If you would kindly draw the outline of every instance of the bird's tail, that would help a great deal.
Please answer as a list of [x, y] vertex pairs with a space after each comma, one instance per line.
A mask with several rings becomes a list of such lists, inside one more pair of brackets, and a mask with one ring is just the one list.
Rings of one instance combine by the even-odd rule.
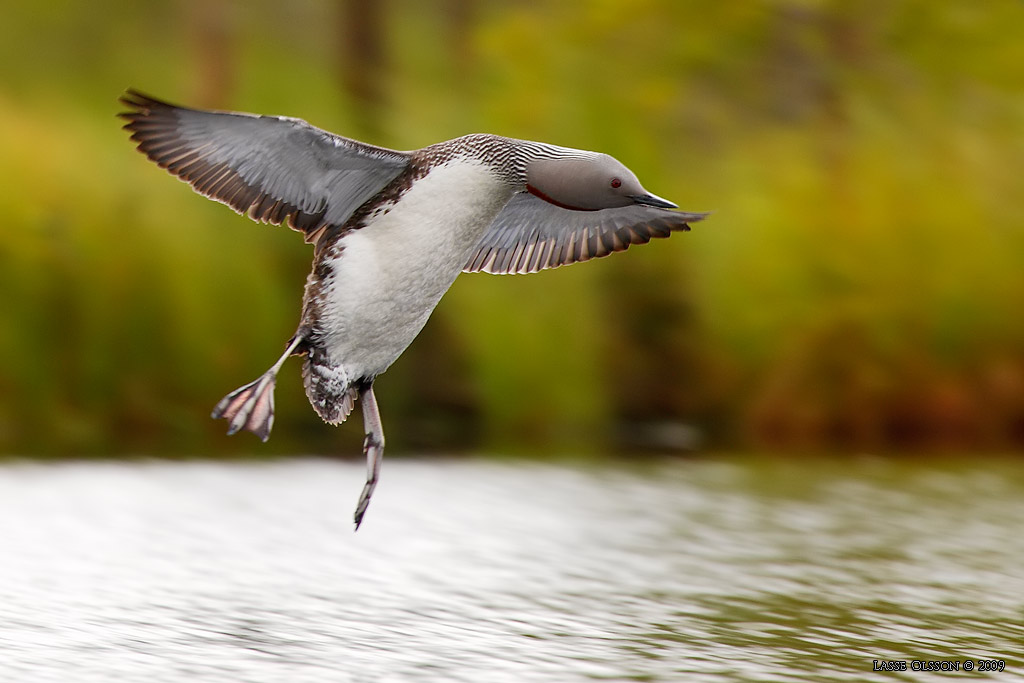
[[334, 425], [344, 422], [353, 410], [355, 401], [359, 394], [359, 382], [353, 380], [343, 366], [331, 363], [325, 350], [319, 347], [312, 347], [306, 357], [303, 369], [304, 385], [308, 399], [316, 411], [325, 422]]

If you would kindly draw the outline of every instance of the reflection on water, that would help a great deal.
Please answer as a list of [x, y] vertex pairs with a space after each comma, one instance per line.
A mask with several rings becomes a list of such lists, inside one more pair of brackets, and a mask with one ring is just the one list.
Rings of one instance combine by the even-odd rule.
[[[1010, 673], [1023, 677], [1024, 607], [1024, 466], [1008, 462], [933, 465], [883, 462], [677, 462], [588, 467], [470, 461], [389, 461], [362, 530], [353, 535], [349, 519], [364, 476], [358, 464], [310, 459], [270, 463], [12, 464], [0, 467], [0, 681], [322, 681], [851, 680], [898, 675], [872, 673], [872, 660], [1003, 658]], [[907, 680], [948, 680], [948, 674], [906, 673]]]

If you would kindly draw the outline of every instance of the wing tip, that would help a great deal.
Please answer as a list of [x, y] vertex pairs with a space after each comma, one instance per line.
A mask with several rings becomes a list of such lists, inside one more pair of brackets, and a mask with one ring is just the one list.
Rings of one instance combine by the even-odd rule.
[[[148, 107], [151, 102], [155, 102], [154, 98], [146, 95], [134, 88], [129, 87], [118, 97], [118, 102], [123, 105], [131, 108], [137, 112]], [[123, 112], [118, 115], [124, 117], [130, 113]]]
[[119, 103], [129, 108], [129, 111], [119, 112], [116, 116], [129, 121], [125, 128], [160, 111], [169, 111], [183, 108], [144, 93], [132, 87], [128, 87], [118, 99]]
[[686, 223], [693, 223], [702, 221], [709, 217], [714, 211], [698, 212], [688, 212], [674, 211], [672, 213], [683, 218]]
[[712, 211], [702, 212], [686, 212], [682, 211], [666, 210], [664, 217], [651, 222], [649, 225], [657, 225], [667, 230], [664, 234], [655, 234], [651, 236], [657, 238], [666, 237], [672, 232], [678, 231], [687, 232], [691, 231], [691, 224], [699, 222], [704, 220], [712, 214]]

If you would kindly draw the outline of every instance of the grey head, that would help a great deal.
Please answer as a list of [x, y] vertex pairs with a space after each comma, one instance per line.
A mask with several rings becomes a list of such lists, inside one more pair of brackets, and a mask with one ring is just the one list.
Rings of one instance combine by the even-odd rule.
[[656, 196], [644, 189], [635, 174], [611, 155], [546, 146], [551, 149], [563, 152], [557, 156], [546, 156], [528, 160], [526, 166], [526, 189], [531, 193], [559, 207], [580, 211], [590, 211], [631, 206], [637, 204], [668, 209], [677, 208], [675, 204]]

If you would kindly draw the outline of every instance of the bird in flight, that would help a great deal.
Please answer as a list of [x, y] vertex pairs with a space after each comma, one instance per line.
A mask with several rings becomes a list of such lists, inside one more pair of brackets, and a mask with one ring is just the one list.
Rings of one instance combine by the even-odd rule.
[[184, 108], [129, 90], [119, 99], [129, 110], [119, 114], [141, 153], [200, 193], [260, 222], [287, 226], [302, 233], [314, 249], [313, 266], [306, 283], [300, 322], [281, 357], [260, 377], [228, 394], [215, 407], [212, 417], [227, 419], [229, 435], [245, 429], [266, 441], [274, 420], [274, 388], [278, 372], [289, 355], [304, 356], [303, 377], [309, 402], [324, 421], [336, 425], [347, 419], [358, 399], [362, 407], [367, 478], [353, 517], [358, 530], [378, 480], [385, 439], [372, 384], [411, 343], [460, 272], [529, 273], [600, 257], [684, 230], [707, 214], [677, 211], [676, 205], [646, 191], [631, 170], [609, 155], [487, 134], [468, 135], [413, 151], [396, 151], [353, 140], [317, 128], [298, 118]]

